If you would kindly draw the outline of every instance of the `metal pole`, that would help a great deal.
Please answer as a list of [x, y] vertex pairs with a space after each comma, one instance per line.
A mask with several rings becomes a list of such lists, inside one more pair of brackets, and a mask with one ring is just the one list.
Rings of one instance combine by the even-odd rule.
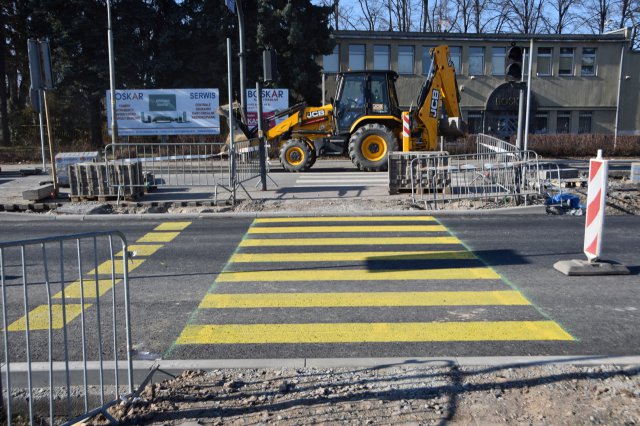
[[326, 105], [325, 93], [326, 89], [326, 75], [323, 71], [322, 76], [322, 105]]
[[616, 105], [616, 112], [614, 128], [614, 151], [617, 146], [618, 128], [619, 118], [620, 104], [621, 90], [621, 86], [623, 75], [623, 63], [625, 46], [623, 42], [621, 50], [619, 70], [619, 76], [617, 96]]
[[242, 118], [245, 123], [247, 122], [246, 115], [246, 101], [245, 78], [246, 74], [245, 59], [245, 48], [244, 25], [244, 18], [241, 0], [236, 0], [236, 9], [238, 17], [239, 31], [239, 61], [240, 83], [240, 97]]
[[57, 175], [55, 163], [54, 159], [55, 159], [54, 155], [53, 144], [51, 133], [50, 118], [49, 120], [48, 105], [47, 100], [46, 91], [43, 91], [44, 108], [45, 112], [47, 131], [48, 137], [50, 158], [51, 162], [52, 176], [53, 181], [54, 191], [57, 197], [58, 192], [58, 188]]
[[528, 138], [530, 126], [530, 109], [531, 101], [530, 103], [532, 72], [532, 61], [533, 43], [533, 39], [530, 39], [530, 45], [528, 55], [528, 71], [527, 88], [527, 92], [526, 117], [525, 125], [524, 144], [524, 151], [528, 150]]
[[518, 149], [522, 149], [522, 133], [524, 109], [524, 91], [522, 83], [524, 82], [524, 73], [521, 73], [521, 77], [519, 91], [519, 99], [518, 120], [516, 141], [516, 145]]
[[263, 129], [262, 95], [261, 97], [262, 88], [260, 81], [256, 81], [256, 86], [257, 108], [258, 126], [259, 150], [260, 170], [260, 178], [262, 187], [262, 191], [267, 191], [267, 183], [266, 178], [267, 173], [266, 162], [265, 141]]
[[108, 29], [108, 49], [109, 63], [110, 85], [110, 97], [111, 119], [111, 138], [112, 144], [116, 144], [118, 131], [117, 125], [116, 112], [115, 85], [115, 71], [113, 45], [113, 38], [111, 20], [111, 4], [110, 0], [106, 0], [107, 7]]
[[232, 56], [231, 39], [227, 37], [227, 51], [228, 73], [228, 87], [229, 109], [229, 118], [228, 122], [229, 128], [229, 154], [230, 168], [229, 185], [232, 189], [233, 202], [235, 205], [235, 160], [234, 127], [233, 104], [232, 79]]
[[37, 90], [38, 94], [40, 106], [39, 119], [40, 134], [41, 144], [42, 168], [42, 172], [46, 172], [46, 168], [45, 145], [45, 141], [44, 128], [43, 119], [42, 94], [43, 90]]

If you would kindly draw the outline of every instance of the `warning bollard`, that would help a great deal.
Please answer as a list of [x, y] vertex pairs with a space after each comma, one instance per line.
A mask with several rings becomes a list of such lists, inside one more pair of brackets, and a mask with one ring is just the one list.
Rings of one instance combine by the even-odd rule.
[[402, 138], [402, 148], [404, 152], [410, 151], [411, 141], [410, 123], [410, 119], [409, 112], [402, 112], [403, 129]]
[[602, 150], [598, 150], [596, 159], [590, 159], [589, 170], [587, 204], [584, 241], [584, 252], [591, 263], [600, 257], [601, 251], [606, 201], [606, 196], [608, 181], [608, 162], [602, 158]]
[[596, 159], [590, 159], [586, 217], [583, 249], [588, 261], [580, 260], [559, 261], [554, 264], [555, 269], [569, 276], [600, 275], [622, 275], [630, 273], [629, 269], [622, 264], [600, 260], [603, 236], [607, 186], [608, 182], [608, 162], [602, 158], [602, 150], [598, 150]]

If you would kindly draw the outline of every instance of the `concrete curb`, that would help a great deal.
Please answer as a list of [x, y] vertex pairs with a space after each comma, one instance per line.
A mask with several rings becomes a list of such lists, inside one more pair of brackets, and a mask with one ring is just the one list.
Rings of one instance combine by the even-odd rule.
[[[326, 215], [326, 212], [316, 211], [289, 211], [267, 212], [259, 212], [191, 213], [182, 214], [178, 213], [117, 214], [75, 215], [44, 215], [24, 213], [14, 213], [8, 212], [0, 213], [0, 219], [15, 221], [39, 219], [40, 220], [83, 221], [109, 221], [114, 220], [119, 221], [125, 218], [139, 220], [193, 219], [240, 218], [285, 217], [314, 217]], [[537, 206], [512, 207], [499, 209], [463, 211], [391, 211], [387, 210], [369, 211], [339, 212], [331, 213], [331, 216], [339, 217], [368, 216], [435, 216], [439, 217], [454, 216], [482, 216], [539, 214], [545, 213], [545, 206]]]

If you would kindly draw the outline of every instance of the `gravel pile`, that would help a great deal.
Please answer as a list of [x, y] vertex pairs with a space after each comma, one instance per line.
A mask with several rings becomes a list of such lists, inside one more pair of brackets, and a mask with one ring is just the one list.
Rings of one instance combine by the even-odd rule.
[[[111, 414], [126, 424], [183, 425], [261, 424], [272, 423], [283, 425], [336, 424], [530, 424], [616, 424], [635, 425], [640, 423], [640, 366], [613, 366], [585, 367], [565, 365], [486, 367], [431, 366], [423, 364], [404, 364], [400, 366], [378, 368], [294, 369], [272, 370], [258, 369], [199, 371], [186, 371], [179, 377], [148, 385], [133, 404], [112, 407]], [[88, 424], [104, 424], [104, 416], [91, 419]]]

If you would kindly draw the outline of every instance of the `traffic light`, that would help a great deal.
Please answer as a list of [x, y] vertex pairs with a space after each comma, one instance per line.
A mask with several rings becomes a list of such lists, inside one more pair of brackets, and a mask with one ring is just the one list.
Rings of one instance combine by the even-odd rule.
[[505, 66], [505, 80], [511, 82], [517, 82], [521, 81], [522, 76], [523, 62], [523, 48], [513, 45], [507, 49], [507, 52]]

